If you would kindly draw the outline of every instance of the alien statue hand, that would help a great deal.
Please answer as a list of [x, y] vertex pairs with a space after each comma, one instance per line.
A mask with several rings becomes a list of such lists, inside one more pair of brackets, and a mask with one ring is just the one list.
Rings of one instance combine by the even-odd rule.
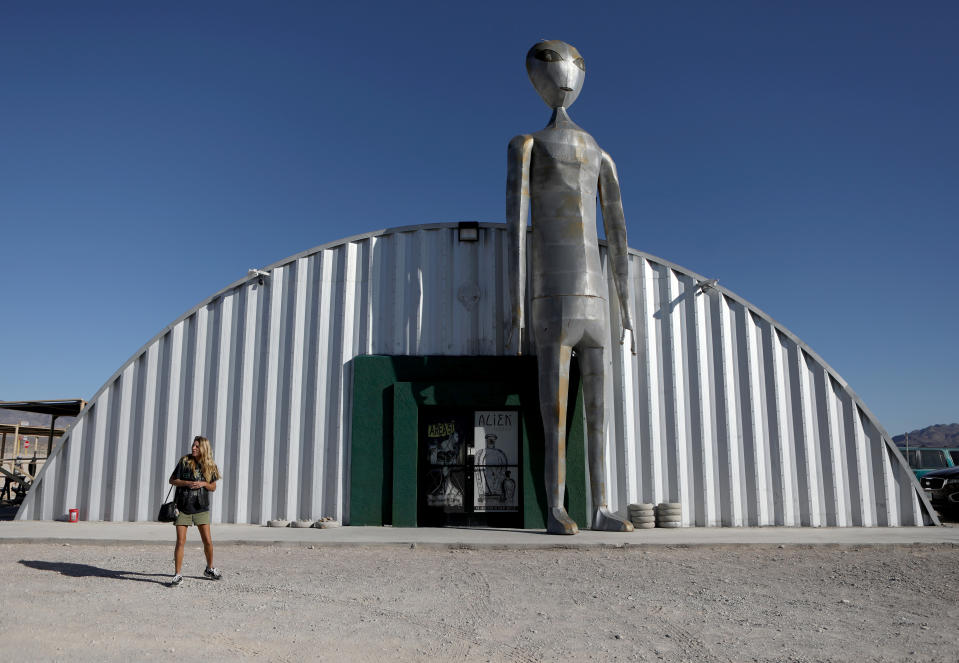
[[621, 330], [620, 345], [623, 345], [625, 339], [626, 331], [629, 330], [631, 342], [630, 347], [631, 353], [634, 357], [636, 354], [635, 337], [635, 333], [632, 328], [631, 324], [624, 323], [624, 324]]
[[515, 333], [516, 339], [516, 356], [522, 355], [523, 326], [521, 320], [514, 316], [509, 324], [508, 331], [504, 346], [509, 347]]

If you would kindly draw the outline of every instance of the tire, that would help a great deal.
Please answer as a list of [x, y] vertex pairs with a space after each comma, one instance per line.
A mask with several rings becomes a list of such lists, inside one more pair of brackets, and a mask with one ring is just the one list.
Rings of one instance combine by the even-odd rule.
[[661, 522], [657, 523], [657, 527], [664, 528], [678, 528], [682, 527], [682, 523], [678, 522]]
[[268, 527], [289, 527], [289, 521], [280, 519], [276, 519], [274, 520], [270, 520], [266, 523]]
[[650, 522], [648, 523], [640, 523], [634, 524], [634, 528], [639, 529], [651, 529], [656, 527], [656, 523]]
[[651, 511], [654, 509], [654, 505], [650, 503], [644, 503], [640, 504], [629, 504], [628, 507], [629, 510]]
[[682, 514], [683, 510], [681, 509], [656, 509], [656, 514], [662, 516], [667, 516], [678, 515]]
[[668, 515], [656, 515], [656, 522], [658, 523], [681, 522], [682, 518], [680, 514], [672, 514]]
[[663, 502], [656, 505], [660, 509], [682, 509], [682, 503], [678, 502]]
[[290, 527], [299, 528], [308, 528], [313, 527], [314, 521], [310, 520], [297, 520], [290, 523]]
[[655, 516], [651, 515], [632, 515], [630, 519], [634, 525], [637, 524], [655, 522]]
[[339, 527], [341, 522], [334, 520], [329, 520], [325, 521], [321, 520], [315, 522], [313, 526], [315, 528], [325, 529], [330, 528]]

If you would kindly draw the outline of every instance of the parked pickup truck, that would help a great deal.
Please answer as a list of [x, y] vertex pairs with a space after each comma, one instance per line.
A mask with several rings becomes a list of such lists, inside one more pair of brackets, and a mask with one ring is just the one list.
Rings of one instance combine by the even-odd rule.
[[919, 480], [921, 485], [934, 508], [944, 515], [954, 515], [959, 513], [959, 467], [952, 467], [945, 469], [930, 471]]
[[959, 449], [951, 448], [933, 448], [911, 447], [907, 450], [905, 447], [898, 447], [918, 479], [932, 471], [959, 466]]

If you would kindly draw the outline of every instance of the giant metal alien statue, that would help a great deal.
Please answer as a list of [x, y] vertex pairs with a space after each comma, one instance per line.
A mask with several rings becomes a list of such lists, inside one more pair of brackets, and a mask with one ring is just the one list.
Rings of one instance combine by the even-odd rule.
[[547, 529], [552, 534], [575, 534], [579, 530], [564, 508], [566, 473], [566, 414], [570, 361], [575, 348], [583, 381], [594, 530], [632, 531], [632, 524], [608, 510], [604, 472], [604, 447], [606, 416], [604, 397], [605, 354], [610, 335], [607, 313], [607, 287], [600, 263], [595, 214], [598, 189], [608, 247], [608, 264], [614, 278], [622, 321], [621, 343], [632, 326], [628, 303], [629, 269], [624, 216], [615, 166], [610, 156], [599, 147], [591, 135], [572, 122], [566, 110], [580, 93], [585, 77], [585, 63], [575, 47], [556, 39], [535, 44], [526, 55], [526, 67], [533, 86], [553, 111], [549, 124], [542, 131], [513, 138], [508, 148], [507, 221], [511, 241], [510, 262], [512, 317], [510, 339], [515, 335], [521, 348], [526, 277], [527, 218], [531, 206], [532, 234], [531, 318], [538, 358], [540, 401], [546, 441], [546, 483], [549, 511]]

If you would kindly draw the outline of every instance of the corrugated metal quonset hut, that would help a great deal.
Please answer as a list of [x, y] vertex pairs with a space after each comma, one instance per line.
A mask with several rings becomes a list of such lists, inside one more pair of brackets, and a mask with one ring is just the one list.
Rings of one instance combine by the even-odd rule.
[[[262, 523], [271, 518], [337, 518], [348, 524], [435, 524], [429, 509], [458, 491], [475, 523], [510, 522], [540, 527], [545, 504], [537, 430], [534, 347], [524, 338], [523, 358], [506, 345], [509, 304], [506, 296], [507, 236], [504, 224], [479, 224], [478, 241], [460, 241], [457, 223], [380, 230], [314, 248], [265, 268], [269, 276], [244, 278], [213, 295], [165, 328], [124, 363], [90, 401], [43, 468], [18, 513], [17, 519], [54, 519], [77, 507], [82, 519], [124, 521], [154, 520], [174, 464], [196, 433], [209, 436], [224, 477], [212, 503], [215, 522]], [[700, 274], [631, 249], [631, 303], [636, 323], [636, 356], [612, 338], [606, 391], [611, 408], [607, 438], [607, 483], [611, 508], [623, 511], [629, 502], [682, 502], [684, 526], [887, 526], [939, 524], [937, 518], [888, 434], [843, 379], [798, 338], [748, 302], [721, 287], [702, 288]], [[472, 479], [435, 465], [452, 462], [451, 426], [464, 426], [467, 439], [483, 416], [508, 422], [499, 435], [512, 446], [514, 473], [476, 471]], [[584, 526], [589, 500], [582, 460], [582, 409], [570, 407], [569, 512]], [[483, 447], [481, 435], [469, 460], [479, 463]], [[612, 329], [618, 326], [618, 305], [612, 304]]]

